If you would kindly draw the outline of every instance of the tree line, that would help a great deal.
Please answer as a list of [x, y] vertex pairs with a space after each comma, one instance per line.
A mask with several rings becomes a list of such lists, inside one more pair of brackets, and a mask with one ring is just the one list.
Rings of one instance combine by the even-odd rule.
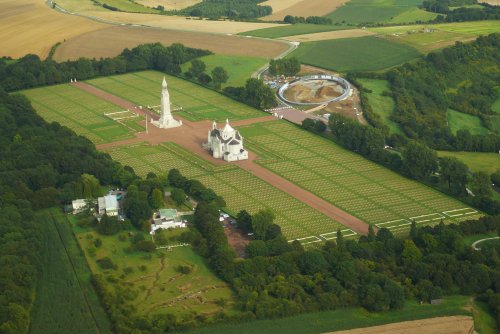
[[317, 16], [310, 16], [306, 17], [298, 16], [286, 15], [283, 20], [284, 23], [293, 24], [301, 23], [312, 24], [330, 25], [332, 24], [332, 20], [330, 18]]
[[[487, 36], [482, 36], [472, 43], [464, 43], [458, 42], [453, 46], [445, 49], [440, 52], [434, 52], [429, 54], [421, 60], [410, 64], [406, 64], [387, 72], [384, 77], [389, 81], [391, 88], [390, 94], [395, 102], [395, 107], [390, 118], [397, 123], [408, 138], [422, 140], [435, 149], [446, 150], [466, 150], [486, 152], [498, 152], [500, 148], [500, 135], [493, 124], [498, 121], [491, 108], [493, 103], [498, 97], [498, 82], [500, 82], [500, 75], [498, 70], [500, 62], [500, 34], [491, 34]], [[447, 112], [449, 108], [479, 117], [482, 121], [483, 126], [488, 127], [491, 133], [483, 135], [472, 135], [466, 128], [454, 134], [450, 130], [447, 119]]]
[[294, 57], [289, 58], [279, 59], [271, 59], [269, 63], [269, 74], [274, 76], [278, 75], [293, 76], [297, 75], [300, 71], [301, 67], [300, 61]]
[[[473, 0], [458, 1], [442, 0], [427, 0], [422, 3], [422, 7], [427, 11], [441, 14], [432, 21], [437, 23], [448, 22], [463, 22], [468, 21], [491, 20], [500, 20], [500, 6], [491, 5], [486, 3], [481, 3], [481, 8], [473, 7], [462, 7], [465, 5], [477, 4], [477, 1]], [[449, 7], [460, 7], [452, 9]]]
[[215, 19], [222, 18], [228, 18], [242, 20], [254, 19], [260, 17], [272, 14], [272, 6], [258, 5], [266, 0], [205, 0], [183, 9], [169, 12], [170, 13], [178, 15], [183, 15]]
[[13, 91], [41, 86], [70, 82], [70, 79], [84, 80], [100, 76], [104, 76], [150, 69], [177, 75], [182, 73], [180, 65], [195, 58], [211, 54], [210, 51], [186, 47], [181, 44], [175, 43], [170, 46], [166, 47], [158, 43], [140, 45], [132, 49], [126, 49], [118, 56], [111, 58], [91, 59], [81, 58], [77, 60], [58, 63], [50, 59], [42, 60], [37, 55], [27, 55], [14, 62], [8, 62], [5, 58], [0, 58], [0, 85], [7, 91]]

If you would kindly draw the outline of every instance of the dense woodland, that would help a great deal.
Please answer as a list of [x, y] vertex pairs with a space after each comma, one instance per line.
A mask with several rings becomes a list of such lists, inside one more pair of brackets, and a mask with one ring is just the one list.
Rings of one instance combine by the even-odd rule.
[[118, 57], [95, 60], [83, 58], [74, 61], [58, 62], [51, 60], [41, 60], [37, 55], [28, 55], [17, 60], [10, 62], [5, 59], [0, 59], [0, 85], [7, 91], [11, 91], [61, 83], [67, 83], [71, 79], [84, 80], [96, 77], [145, 70], [157, 70], [176, 75], [182, 74], [180, 65], [195, 58], [211, 54], [210, 51], [190, 48], [175, 43], [167, 47], [156, 43], [140, 45], [130, 50], [126, 48]]
[[[431, 53], [421, 60], [389, 71], [386, 76], [391, 86], [391, 93], [395, 101], [396, 105], [391, 117], [393, 121], [397, 122], [408, 138], [423, 140], [434, 149], [449, 150], [458, 150], [488, 152], [497, 152], [500, 148], [500, 135], [491, 123], [500, 121], [490, 108], [500, 94], [498, 83], [500, 82], [500, 34], [492, 34], [480, 37], [475, 41], [467, 44], [458, 42], [453, 46], [438, 52]], [[484, 126], [490, 129], [491, 134], [485, 135], [472, 135], [465, 129], [454, 135], [447, 125], [447, 112], [449, 108], [480, 117]]]
[[204, 0], [201, 2], [181, 10], [170, 12], [175, 14], [216, 19], [219, 18], [226, 18], [246, 20], [253, 19], [272, 14], [272, 6], [258, 5], [266, 0]]
[[464, 7], [470, 5], [477, 4], [477, 0], [427, 0], [422, 3], [422, 8], [426, 10], [426, 11], [438, 13], [444, 15], [438, 15], [434, 21], [437, 22], [461, 22], [468, 21], [491, 20], [496, 20], [500, 19], [500, 6], [496, 6], [485, 3], [481, 3], [482, 8], [472, 7]]

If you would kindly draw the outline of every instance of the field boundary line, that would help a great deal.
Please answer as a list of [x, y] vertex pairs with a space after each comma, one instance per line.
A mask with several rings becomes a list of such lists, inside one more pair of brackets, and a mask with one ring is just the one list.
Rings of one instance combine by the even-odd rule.
[[[335, 232], [331, 232], [320, 234], [319, 236], [324, 239], [327, 240], [332, 240], [337, 238], [336, 233], [337, 235], [337, 231], [333, 231]], [[357, 235], [357, 233], [351, 229], [346, 229], [339, 231], [341, 232], [343, 237], [347, 237], [355, 235]], [[344, 234], [345, 230], [346, 231], [352, 232], [348, 234]], [[325, 237], [329, 235], [334, 235], [332, 234], [336, 235], [332, 237]]]

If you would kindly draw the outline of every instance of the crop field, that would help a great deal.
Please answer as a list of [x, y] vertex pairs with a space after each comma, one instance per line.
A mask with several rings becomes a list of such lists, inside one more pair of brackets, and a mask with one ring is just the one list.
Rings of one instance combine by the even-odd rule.
[[105, 28], [106, 25], [93, 21], [78, 17], [63, 14], [49, 8], [44, 1], [34, 0], [4, 0], [0, 2], [0, 42], [1, 40], [0, 56], [10, 56], [14, 58], [19, 58], [29, 53], [38, 55], [43, 58], [47, 56], [52, 46], [58, 42], [89, 32]]
[[322, 32], [341, 30], [352, 28], [346, 26], [306, 24], [294, 24], [292, 25], [283, 25], [275, 27], [244, 32], [239, 34], [241, 35], [258, 37], [269, 38], [277, 38], [289, 36], [308, 34]]
[[43, 211], [38, 213], [38, 219], [43, 225], [46, 239], [43, 244], [45, 248], [42, 253], [47, 255], [44, 259], [43, 271], [37, 291], [31, 318], [30, 334], [47, 333], [61, 334], [70, 332], [91, 333], [106, 333], [111, 331], [109, 322], [90, 281], [90, 271], [83, 256], [78, 248], [70, 226], [65, 217], [57, 208]]
[[418, 0], [405, 0], [401, 1], [393, 0], [352, 0], [325, 17], [331, 18], [334, 23], [337, 22], [339, 23], [344, 22], [352, 24], [372, 23], [385, 22], [389, 22], [406, 12], [410, 12], [412, 14], [406, 14], [406, 18], [415, 18], [415, 20], [425, 19], [428, 15], [417, 13], [414, 10], [422, 3]]
[[[228, 82], [222, 85], [222, 87], [231, 86], [236, 87], [245, 85], [246, 81], [250, 78], [253, 73], [263, 66], [269, 61], [263, 58], [240, 56], [214, 55], [204, 56], [198, 59], [202, 61], [206, 64], [206, 72], [210, 75], [214, 67], [221, 66], [228, 72], [229, 76]], [[182, 65], [182, 71], [185, 72], [190, 68], [191, 64], [189, 62]]]
[[454, 157], [465, 163], [473, 172], [482, 171], [486, 172], [490, 175], [500, 169], [500, 157], [498, 153], [472, 152], [460, 152], [442, 151], [438, 151], [438, 156], [449, 156]]
[[185, 8], [193, 5], [197, 3], [201, 2], [201, 0], [138, 0], [134, 1], [144, 6], [151, 7], [153, 8], [158, 6], [162, 6], [167, 10], [177, 10]]
[[[96, 11], [110, 11], [97, 4], [91, 0], [58, 0], [57, 3], [59, 6], [71, 12]], [[158, 11], [151, 8], [146, 7], [142, 5], [137, 1], [121, 0], [107, 0], [102, 2], [108, 5], [116, 8], [122, 11], [128, 12], [143, 13], [158, 13]]]
[[39, 115], [49, 122], [57, 122], [75, 131], [77, 134], [85, 136], [95, 144], [110, 142], [133, 137], [132, 133], [136, 132], [103, 115], [107, 113], [123, 111], [117, 106], [94, 96], [68, 84], [63, 85], [49, 86], [22, 91], [21, 93], [28, 98]]
[[282, 38], [287, 40], [301, 43], [317, 41], [329, 40], [338, 39], [353, 38], [358, 37], [371, 36], [375, 34], [369, 30], [363, 29], [348, 29], [346, 30], [339, 30], [322, 32], [291, 36], [289, 36]]
[[[211, 34], [200, 32], [171, 30], [167, 32], [163, 29], [131, 26], [108, 26], [97, 33], [84, 33], [73, 38], [69, 38], [59, 46], [54, 56], [54, 60], [61, 61], [83, 57], [91, 58], [110, 57], [118, 56], [125, 48], [133, 48], [140, 44], [158, 42], [164, 45], [169, 45], [173, 43], [181, 43], [189, 47], [207, 49], [219, 55], [234, 55], [265, 58], [274, 58], [289, 48], [286, 43], [280, 41], [256, 39], [235, 35]], [[251, 26], [248, 30], [259, 26]], [[127, 14], [131, 16], [140, 14]], [[216, 21], [209, 22], [218, 23]]]
[[[255, 213], [263, 208], [269, 208], [275, 212], [276, 216], [275, 222], [281, 226], [284, 235], [290, 240], [298, 239], [305, 244], [313, 243], [335, 238], [335, 231], [346, 228], [284, 192], [277, 189], [248, 172], [234, 165], [216, 166], [172, 143], [166, 143], [158, 146], [150, 146], [142, 144], [129, 147], [119, 147], [107, 151], [114, 159], [132, 167], [140, 175], [144, 176], [151, 171], [160, 175], [165, 173], [172, 168], [178, 168], [186, 177], [197, 179], [223, 197], [227, 204], [228, 211], [234, 214], [244, 209], [251, 213]], [[345, 230], [345, 235], [353, 235], [352, 231]]]
[[[94, 230], [75, 231], [76, 237], [87, 258], [90, 267], [93, 272], [107, 276], [119, 277], [118, 281], [112, 285], [132, 290], [137, 296], [132, 302], [137, 309], [138, 315], [166, 314], [174, 314], [182, 317], [193, 311], [209, 315], [222, 311], [222, 307], [217, 305], [217, 301], [223, 299], [227, 302], [226, 309], [233, 313], [232, 292], [228, 285], [213, 274], [207, 266], [203, 259], [188, 246], [174, 248], [170, 251], [161, 249], [152, 254], [148, 254], [141, 252], [132, 252], [127, 249], [131, 246], [129, 234], [125, 231], [113, 236], [98, 235]], [[110, 258], [116, 269], [102, 269], [96, 261], [106, 257]], [[188, 274], [182, 274], [176, 270], [179, 265], [189, 266], [192, 271]], [[95, 248], [95, 241], [98, 237], [102, 242], [102, 247]]]
[[351, 71], [369, 71], [380, 70], [404, 63], [421, 55], [416, 49], [402, 44], [396, 43], [381, 38], [369, 37], [350, 38], [303, 43], [296, 51], [292, 52], [291, 57], [296, 57], [304, 63], [328, 69], [335, 70], [342, 72]]
[[388, 228], [395, 232], [407, 230], [412, 221], [421, 224], [433, 224], [441, 221], [452, 222], [479, 216], [478, 212], [457, 201], [419, 183], [405, 178], [340, 147], [332, 142], [287, 123], [275, 122], [263, 122], [240, 128], [248, 147], [259, 155], [258, 163], [270, 170], [370, 224]]
[[147, 106], [156, 106], [160, 104], [161, 81], [164, 75], [167, 80], [172, 105], [181, 106], [183, 110], [175, 113], [189, 120], [201, 120], [206, 119], [210, 120], [223, 121], [227, 118], [231, 120], [235, 120], [259, 117], [265, 115], [260, 111], [230, 99], [216, 92], [185, 80], [163, 74], [163, 73], [150, 71], [99, 78], [87, 81], [90, 84], [108, 92], [133, 102], [138, 105]]
[[271, 15], [261, 18], [264, 20], [273, 21], [278, 20], [282, 20], [286, 15], [301, 16], [305, 17], [310, 16], [323, 16], [332, 12], [344, 4], [347, 0], [268, 0], [260, 5], [267, 5], [273, 7], [273, 12]]
[[[187, 332], [189, 334], [210, 334], [227, 333], [250, 334], [258, 333], [263, 334], [285, 333], [292, 334], [307, 334], [328, 333], [335, 334], [336, 331], [394, 323], [406, 321], [457, 315], [470, 315], [469, 296], [450, 296], [445, 298], [444, 303], [439, 305], [421, 304], [416, 301], [408, 300], [402, 309], [394, 310], [390, 312], [369, 312], [364, 309], [359, 308], [307, 313], [287, 318], [246, 322], [234, 324], [225, 324], [197, 329]], [[371, 333], [386, 333], [380, 327]], [[441, 331], [424, 331], [421, 333], [445, 333]], [[446, 331], [446, 333], [460, 333], [455, 331]], [[389, 331], [392, 334], [400, 332]]]
[[430, 21], [436, 18], [438, 14], [436, 13], [428, 12], [420, 8], [414, 7], [415, 8], [410, 8], [399, 14], [391, 18], [388, 22], [389, 23], [399, 24], [412, 23], [419, 21], [424, 22]]
[[477, 116], [472, 115], [460, 112], [448, 108], [447, 114], [447, 118], [449, 127], [454, 134], [461, 129], [467, 129], [472, 134], [486, 134], [490, 131], [481, 124], [481, 119]]
[[401, 129], [400, 129], [398, 124], [389, 119], [389, 115], [390, 116], [394, 108], [394, 100], [389, 96], [385, 96], [381, 94], [385, 91], [391, 91], [387, 81], [383, 80], [373, 79], [357, 79], [363, 86], [363, 87], [372, 91], [371, 93], [364, 93], [367, 95], [369, 103], [372, 108], [374, 112], [380, 115], [385, 124], [389, 127], [391, 133], [402, 133]]

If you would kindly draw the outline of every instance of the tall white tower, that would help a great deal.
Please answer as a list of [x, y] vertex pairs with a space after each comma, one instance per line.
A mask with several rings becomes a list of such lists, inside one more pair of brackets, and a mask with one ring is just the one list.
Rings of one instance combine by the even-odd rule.
[[171, 113], [170, 98], [167, 86], [167, 83], [164, 76], [162, 84], [161, 101], [161, 113], [159, 121], [152, 121], [152, 123], [160, 128], [171, 128], [178, 127], [182, 125], [182, 121], [178, 121], [174, 119]]

